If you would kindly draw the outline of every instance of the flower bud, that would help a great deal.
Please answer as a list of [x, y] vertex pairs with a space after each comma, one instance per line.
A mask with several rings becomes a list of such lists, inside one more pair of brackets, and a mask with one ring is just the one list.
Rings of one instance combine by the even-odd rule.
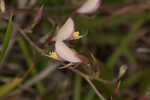
[[101, 3], [101, 0], [88, 0], [79, 8], [78, 8], [76, 12], [80, 14], [86, 14], [91, 13], [97, 10], [99, 7]]
[[120, 68], [119, 73], [119, 78], [121, 78], [125, 73], [127, 69], [127, 66], [126, 65], [122, 65]]

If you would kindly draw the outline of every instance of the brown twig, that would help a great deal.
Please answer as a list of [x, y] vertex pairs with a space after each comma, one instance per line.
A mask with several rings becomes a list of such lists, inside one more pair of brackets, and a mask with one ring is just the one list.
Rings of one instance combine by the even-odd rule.
[[75, 64], [71, 63], [68, 63], [70, 64], [67, 64], [59, 68], [60, 69], [65, 69], [72, 66], [73, 65]]

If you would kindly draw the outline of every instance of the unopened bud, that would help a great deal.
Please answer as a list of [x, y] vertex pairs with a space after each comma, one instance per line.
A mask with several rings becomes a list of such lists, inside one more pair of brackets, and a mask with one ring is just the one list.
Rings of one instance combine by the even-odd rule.
[[127, 69], [127, 66], [126, 65], [122, 65], [120, 68], [119, 74], [119, 78], [121, 78], [125, 73]]
[[119, 81], [116, 88], [115, 88], [113, 92], [113, 96], [118, 96], [119, 92], [119, 88], [120, 88], [121, 81]]
[[113, 96], [118, 96], [119, 92], [119, 89], [117, 88], [115, 88], [113, 92]]

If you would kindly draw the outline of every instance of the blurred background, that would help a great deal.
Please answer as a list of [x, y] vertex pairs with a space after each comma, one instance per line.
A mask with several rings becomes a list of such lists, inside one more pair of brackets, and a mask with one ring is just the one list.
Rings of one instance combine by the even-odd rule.
[[[62, 25], [74, 10], [78, 8], [85, 0], [0, 0], [5, 3], [5, 8], [1, 2], [0, 25], [0, 100], [100, 100], [88, 83], [79, 75], [68, 69], [58, 69], [61, 65], [57, 62], [39, 53], [33, 45], [26, 40], [30, 39], [38, 46], [48, 52], [52, 50], [53, 46], [47, 43], [47, 39], [56, 31], [56, 29]], [[92, 81], [101, 94], [108, 100], [149, 100], [150, 92], [149, 94], [150, 86], [150, 22], [150, 0], [102, 0], [101, 7], [95, 12], [91, 14], [74, 16], [76, 30], [85, 36], [81, 39], [74, 41], [72, 47], [76, 49], [80, 53], [88, 57], [91, 63], [93, 63], [90, 56], [92, 53], [98, 61], [99, 73], [99, 77], [106, 80], [112, 80], [117, 77], [121, 66], [126, 65], [128, 69], [125, 74], [120, 80], [120, 86], [118, 82], [114, 84], [108, 84], [94, 80]], [[82, 71], [84, 66], [79, 66], [78, 70]]]

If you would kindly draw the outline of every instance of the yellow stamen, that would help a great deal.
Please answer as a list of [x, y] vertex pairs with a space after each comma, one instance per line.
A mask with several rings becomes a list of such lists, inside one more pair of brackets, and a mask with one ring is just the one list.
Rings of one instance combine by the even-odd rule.
[[78, 39], [82, 37], [82, 35], [81, 37], [79, 32], [74, 32], [73, 35], [73, 39]]
[[49, 55], [49, 57], [56, 59], [58, 58], [58, 57], [56, 53], [57, 52], [50, 52]]

